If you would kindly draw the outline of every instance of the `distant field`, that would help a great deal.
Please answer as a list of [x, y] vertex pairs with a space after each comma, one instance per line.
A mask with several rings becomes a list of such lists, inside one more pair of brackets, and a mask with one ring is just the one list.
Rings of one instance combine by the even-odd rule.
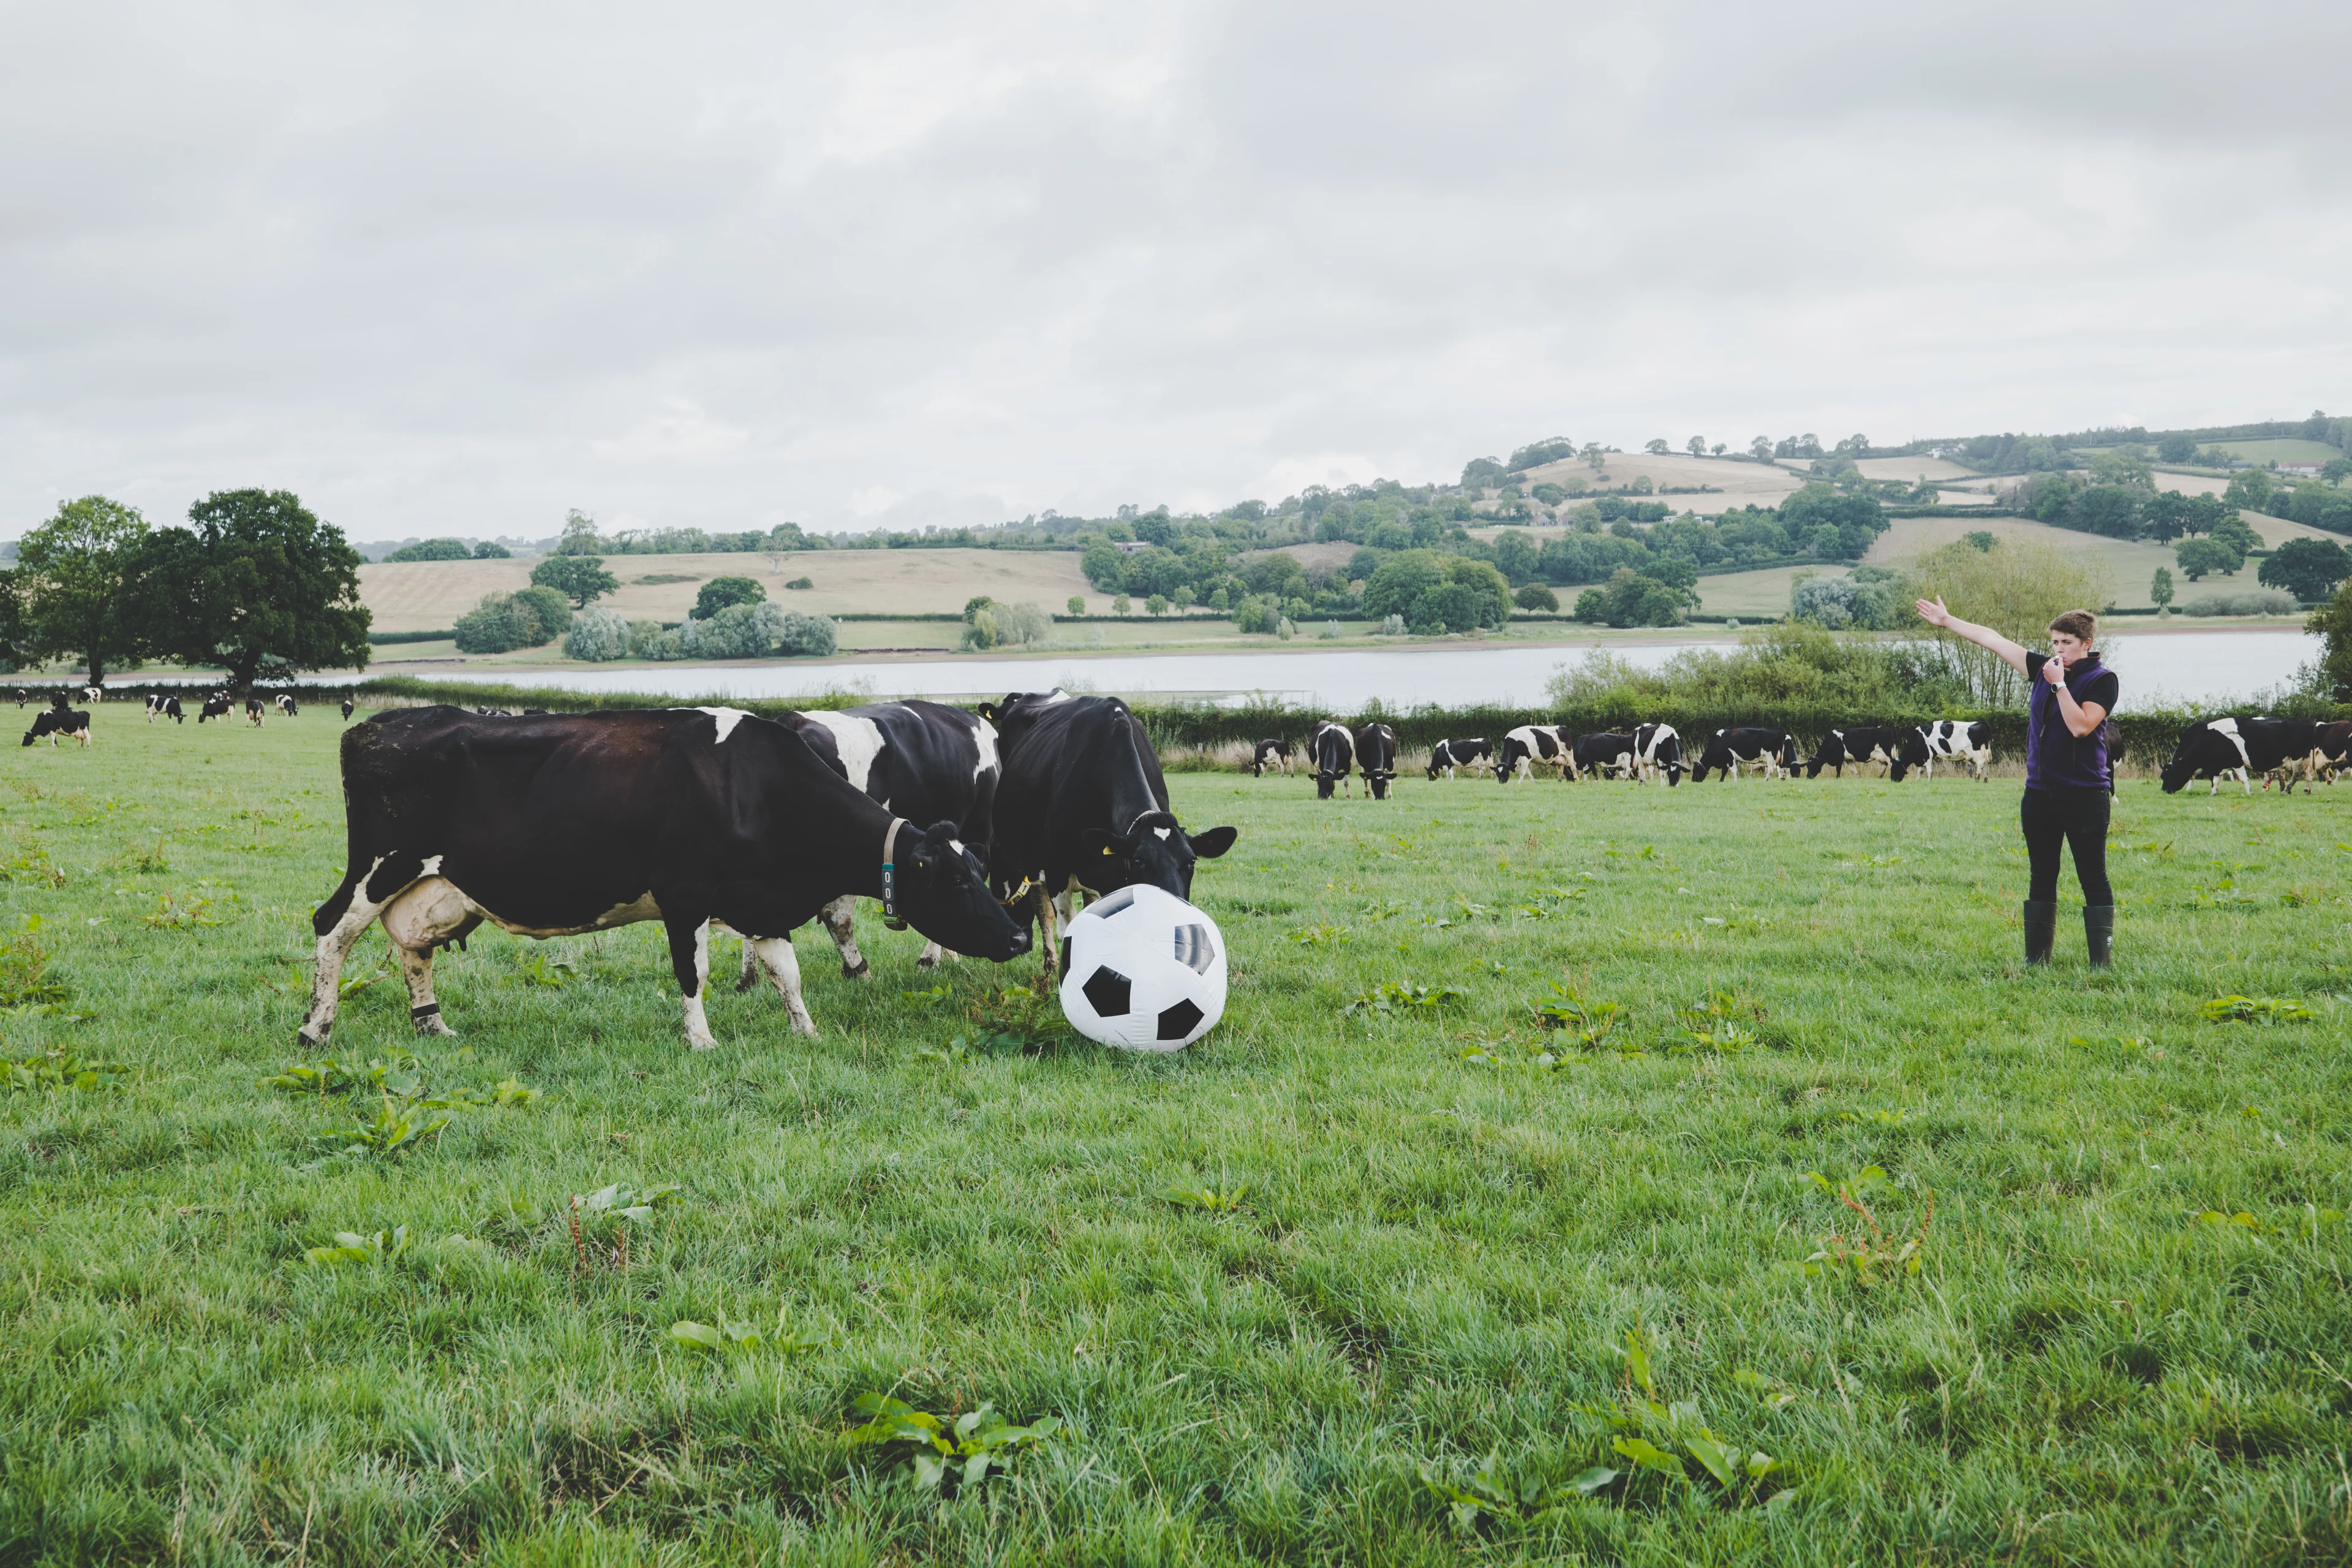
[[[1610, 484], [1621, 484], [1647, 476], [1656, 487], [1718, 486], [1724, 494], [1663, 497], [1678, 510], [1690, 510], [1707, 516], [1750, 503], [1769, 507], [1803, 484], [1803, 479], [1780, 467], [1723, 459], [1622, 453], [1610, 456], [1605, 471]], [[1591, 482], [1592, 471], [1580, 461], [1553, 463], [1529, 470], [1530, 482], [1563, 482], [1577, 477]]]
[[1861, 459], [1855, 466], [1866, 479], [1914, 482], [1923, 478], [1932, 479], [1980, 480], [1984, 478], [1975, 471], [1947, 460], [1925, 457]]
[[[1746, 619], [1775, 619], [1788, 612], [1794, 579], [1801, 571], [1822, 576], [1844, 576], [1850, 569], [1843, 566], [1811, 567], [1781, 566], [1751, 572], [1704, 576], [1697, 581], [1703, 613], [1729, 616]], [[1563, 591], [1564, 601], [1572, 598], [1576, 589]]]
[[[1058, 613], [1073, 594], [1086, 596], [1091, 613], [1108, 613], [1110, 600], [1085, 583], [1076, 552], [950, 550], [814, 552], [784, 557], [782, 570], [772, 569], [764, 555], [740, 553], [607, 557], [606, 565], [624, 586], [601, 603], [630, 617], [680, 621], [691, 607], [702, 582], [719, 575], [751, 576], [787, 607], [824, 614], [898, 610], [923, 613], [960, 611], [970, 597], [983, 593], [1005, 602], [1033, 601]], [[362, 568], [362, 593], [381, 631], [446, 628], [486, 593], [512, 591], [526, 584], [531, 562], [520, 561], [367, 564]], [[814, 580], [814, 590], [787, 591], [783, 582], [804, 575]], [[672, 577], [680, 581], [646, 584], [647, 577]]]
[[2296, 438], [2278, 438], [2213, 443], [2225, 450], [2250, 462], [2261, 464], [2275, 460], [2282, 463], [2324, 463], [2346, 455], [2342, 450], [2325, 443]]
[[[2148, 590], [2157, 567], [2174, 568], [2178, 597], [2184, 599], [2212, 593], [2252, 591], [2257, 586], [2253, 563], [2229, 578], [2210, 578], [2197, 584], [2179, 578], [2173, 546], [2107, 539], [2019, 518], [1961, 518], [1898, 519], [1875, 542], [1864, 560], [1873, 564], [1890, 564], [1980, 530], [2001, 539], [2021, 539], [2052, 544], [2074, 555], [2087, 554], [2106, 563], [2111, 575], [2110, 600], [2120, 607], [2151, 605]], [[2321, 531], [2275, 518], [2254, 516], [2247, 520], [2268, 546], [2275, 547], [2289, 537], [2335, 538]], [[1712, 580], [1702, 580], [1702, 593]]]

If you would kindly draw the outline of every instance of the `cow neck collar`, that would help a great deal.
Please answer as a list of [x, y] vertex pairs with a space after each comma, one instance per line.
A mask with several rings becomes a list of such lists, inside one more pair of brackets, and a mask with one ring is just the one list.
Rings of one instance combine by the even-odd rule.
[[900, 827], [906, 825], [905, 820], [893, 816], [886, 832], [883, 848], [881, 872], [882, 904], [886, 918], [897, 919], [895, 875], [895, 841]]

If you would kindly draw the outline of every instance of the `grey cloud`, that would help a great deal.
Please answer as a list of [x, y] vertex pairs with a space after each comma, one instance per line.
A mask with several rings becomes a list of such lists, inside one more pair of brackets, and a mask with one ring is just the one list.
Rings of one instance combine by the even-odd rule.
[[1156, 500], [1206, 503], [1331, 474], [1448, 477], [1465, 457], [1553, 432], [1615, 441], [1860, 427], [1878, 436], [2263, 416], [2342, 404], [2347, 330], [2341, 6], [2277, 5], [2229, 25], [2186, 6], [996, 6], [620, 8], [55, 7], [0, 20], [0, 532], [36, 522], [61, 497], [100, 489], [168, 517], [219, 485], [289, 485], [356, 535], [546, 533], [572, 504], [620, 520], [726, 526], [958, 522]]

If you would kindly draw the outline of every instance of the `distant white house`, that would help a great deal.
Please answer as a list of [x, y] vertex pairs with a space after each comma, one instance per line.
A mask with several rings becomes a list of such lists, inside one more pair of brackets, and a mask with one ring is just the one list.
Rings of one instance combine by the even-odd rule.
[[2284, 475], [2292, 475], [2315, 477], [2322, 473], [2323, 466], [2316, 463], [2282, 463], [2277, 466], [2276, 471]]

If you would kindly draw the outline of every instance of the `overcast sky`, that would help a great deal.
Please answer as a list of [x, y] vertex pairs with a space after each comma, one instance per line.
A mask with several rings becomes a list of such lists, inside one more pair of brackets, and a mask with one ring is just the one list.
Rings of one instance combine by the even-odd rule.
[[570, 506], [617, 526], [919, 526], [1170, 502], [1181, 510], [1376, 477], [1452, 479], [1465, 458], [1554, 434], [1612, 443], [1864, 432], [1874, 439], [2123, 422], [2164, 426], [2352, 411], [2351, 5], [1152, 5], [430, 6], [0, 4], [0, 536], [41, 521], [62, 498], [102, 491], [167, 522], [213, 488], [290, 488], [354, 538], [553, 533]]

